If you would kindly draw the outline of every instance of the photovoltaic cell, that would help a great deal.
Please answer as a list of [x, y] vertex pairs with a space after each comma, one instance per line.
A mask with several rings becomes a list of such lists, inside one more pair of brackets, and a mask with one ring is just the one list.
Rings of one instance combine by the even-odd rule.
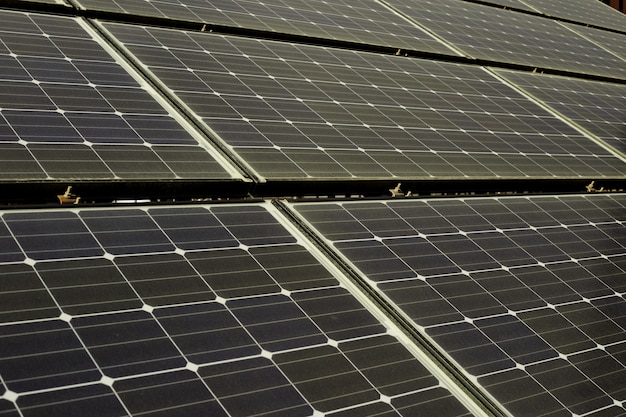
[[[191, 415], [232, 416], [271, 415], [288, 417], [321, 414], [340, 416], [377, 410], [389, 416], [413, 416], [417, 408], [428, 407], [454, 417], [470, 413], [379, 319], [350, 292], [340, 276], [322, 264], [311, 245], [289, 232], [279, 214], [267, 203], [253, 204], [20, 211], [0, 212], [4, 232], [0, 270], [0, 415], [5, 416], [186, 416]], [[197, 233], [185, 234], [197, 224]]]
[[0, 356], [0, 365], [4, 382], [9, 390], [17, 393], [29, 390], [33, 391], [57, 387], [98, 381], [101, 375], [98, 371], [95, 364], [68, 324], [59, 320], [24, 323], [9, 326], [2, 326], [1, 331], [2, 344]]
[[0, 293], [0, 316], [3, 322], [29, 320], [55, 316], [60, 314], [58, 307], [41, 281], [37, 273], [27, 266], [18, 264], [17, 265], [3, 264], [0, 268], [2, 275], [2, 293]]
[[554, 76], [532, 74], [524, 74], [517, 72], [501, 70], [497, 70], [499, 74], [555, 110], [565, 117], [573, 121], [622, 153], [626, 153], [626, 117], [623, 110], [626, 106], [626, 87], [622, 85]]
[[0, 400], [0, 412], [3, 416], [12, 417], [19, 417], [19, 414], [13, 405], [8, 401]]
[[[145, 415], [154, 416], [169, 415], [179, 417], [187, 415], [198, 415], [223, 416], [227, 415], [216, 399], [207, 389], [200, 379], [193, 372], [182, 370], [163, 374], [146, 376], [123, 380], [116, 384], [115, 390], [126, 407], [129, 415]], [[173, 391], [177, 395], [172, 395]]]
[[123, 416], [128, 414], [125, 408], [119, 401], [116, 395], [111, 388], [103, 385], [98, 384], [96, 385], [91, 385], [71, 387], [52, 392], [43, 392], [30, 396], [26, 396], [18, 399], [20, 410], [24, 416], [35, 417], [47, 415], [65, 415], [74, 417], [78, 417], [86, 412], [96, 417], [106, 417]]
[[389, 4], [435, 33], [448, 42], [472, 57], [539, 67], [621, 78], [626, 74], [623, 61], [591, 42], [573, 33], [556, 21], [549, 19], [458, 0], [449, 0], [445, 2], [430, 0], [414, 0], [408, 1], [390, 0]]
[[70, 212], [61, 212], [57, 213], [8, 213], [3, 219], [20, 248], [28, 257], [34, 260], [49, 259], [58, 259], [67, 257], [67, 253], [72, 253], [74, 257], [103, 255], [103, 251], [79, 217]]
[[481, 386], [514, 415], [624, 415], [626, 348], [626, 304], [622, 279], [626, 271], [626, 200], [622, 194], [587, 195], [415, 200], [392, 200], [384, 202], [296, 203], [289, 205], [312, 227], [326, 238], [326, 242], [361, 273], [366, 283], [410, 319], [417, 330], [423, 333], [456, 362], [462, 371]]
[[434, 52], [455, 53], [436, 39], [390, 10], [379, 2], [372, 0], [366, 0], [355, 3], [344, 0], [321, 1], [285, 0], [263, 3], [247, 0], [226, 1], [222, 0], [193, 0], [189, 1], [169, 0], [159, 0], [147, 2], [137, 0], [121, 1], [79, 0], [80, 5], [86, 9], [103, 10], [146, 16], [165, 17], [174, 19], [290, 34], [406, 49]]
[[230, 178], [231, 176], [197, 140], [189, 133], [92, 38], [77, 19], [3, 11], [0, 15], [0, 67], [2, 71], [0, 82], [0, 170], [3, 180], [122, 179]]
[[[0, 15], [0, 176], [3, 181], [223, 179], [238, 176], [146, 85], [129, 74], [130, 68], [105, 42], [121, 46], [149, 77], [263, 179], [490, 178], [625, 177], [624, 161], [560, 119], [568, 119], [624, 154], [624, 100], [622, 85], [498, 70], [498, 75], [553, 109], [557, 117], [480, 67], [337, 49], [108, 23], [91, 23], [108, 33], [106, 41], [82, 18], [2, 11]], [[467, 416], [471, 411], [448, 390], [450, 382], [432, 374], [405, 344], [344, 277], [270, 203], [209, 205], [0, 211], [0, 413], [1, 417], [240, 416]], [[626, 231], [626, 201], [622, 195], [552, 196], [288, 204], [382, 296], [475, 383], [515, 416], [622, 416], [626, 414]], [[495, 0], [491, 3], [539, 11], [545, 18], [467, 2], [414, 0], [393, 6], [471, 57], [612, 77], [625, 77], [623, 34], [554, 21], [551, 16], [623, 31], [623, 17], [597, 2], [572, 1], [566, 5], [527, 0]], [[159, 17], [361, 44], [451, 54], [453, 50], [378, 2], [280, 0], [271, 4], [242, 0], [71, 1], [89, 10], [132, 14], [132, 19]]]
[[380, 178], [403, 177], [421, 178], [452, 177], [460, 178], [610, 176], [623, 174], [623, 162], [481, 69], [475, 67], [334, 49], [168, 30], [105, 24], [106, 28], [160, 81], [263, 178]]
[[200, 373], [207, 386], [215, 393], [218, 398], [225, 398], [221, 401], [224, 408], [228, 411], [228, 415], [243, 417], [255, 413], [269, 413], [280, 416], [302, 416], [311, 415], [312, 407], [306, 403], [301, 393], [297, 391], [284, 374], [273, 362], [266, 358], [258, 357], [232, 363], [218, 364], [201, 370]]

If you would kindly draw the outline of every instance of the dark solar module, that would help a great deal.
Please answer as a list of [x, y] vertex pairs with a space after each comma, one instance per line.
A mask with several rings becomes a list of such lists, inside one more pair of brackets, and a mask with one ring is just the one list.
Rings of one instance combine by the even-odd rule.
[[0, 80], [0, 174], [3, 180], [104, 179], [125, 179], [228, 178], [232, 177], [197, 140], [188, 132], [136, 81], [115, 60], [83, 27], [78, 19], [3, 11], [0, 15], [0, 66], [2, 73]]
[[498, 73], [533, 96], [545, 103], [565, 117], [574, 122], [622, 153], [626, 153], [626, 116], [624, 112], [626, 105], [626, 86], [600, 82], [563, 77], [522, 73], [510, 71], [498, 70]]
[[561, 2], [538, 0], [484, 0], [485, 3], [524, 10], [542, 14], [548, 18], [555, 18], [569, 20], [587, 25], [592, 25], [624, 32], [626, 21], [626, 17], [622, 14], [607, 5], [603, 1], [585, 0], [573, 0], [565, 2]]
[[380, 3], [373, 0], [363, 0], [356, 3], [345, 0], [324, 1], [320, 0], [284, 0], [261, 3], [249, 0], [192, 0], [188, 1], [170, 0], [153, 0], [149, 2], [137, 0], [115, 1], [89, 0], [77, 0], [82, 7], [89, 10], [103, 10], [142, 16], [161, 17], [186, 21], [252, 29], [296, 35], [321, 38], [406, 49], [454, 54], [454, 52], [431, 35], [409, 22]]
[[[621, 60], [594, 43], [573, 33], [560, 23], [551, 19], [458, 0], [449, 0], [445, 2], [433, 0], [390, 0], [389, 4], [435, 33], [447, 42], [471, 57], [538, 67], [620, 78], [626, 77], [626, 70]], [[590, 1], [598, 4], [602, 11], [607, 10], [611, 15], [618, 14], [596, 1]], [[569, 3], [558, 6], [564, 9], [569, 8]], [[582, 16], [586, 16], [591, 13], [586, 11]], [[541, 3], [556, 3], [542, 1]]]
[[[617, 33], [594, 28], [570, 24], [566, 24], [570, 29], [592, 40], [597, 44], [621, 58], [626, 60], [626, 34], [622, 33]], [[626, 24], [626, 15], [619, 13], [616, 14], [623, 15], [623, 19], [625, 20], [624, 24]]]
[[0, 415], [5, 416], [186, 416], [190, 415], [233, 416], [269, 415], [282, 416], [342, 415], [380, 410], [399, 416], [412, 416], [416, 408], [429, 407], [453, 416], [469, 415], [467, 408], [425, 366], [389, 328], [347, 288], [347, 281], [320, 261], [321, 255], [302, 238], [290, 233], [284, 220], [267, 203], [229, 205], [21, 211], [1, 212], [0, 301]]
[[183, 103], [264, 179], [334, 178], [460, 178], [622, 176], [624, 163], [602, 148], [480, 68], [400, 57], [377, 55], [335, 49], [158, 29], [105, 24], [106, 28]]
[[537, 0], [521, 0], [526, 4], [530, 6], [534, 9], [546, 15], [570, 20], [578, 22], [621, 31], [626, 31], [626, 16], [613, 8], [607, 5], [602, 1], [576, 0], [572, 0], [565, 2], [560, 2]]
[[589, 195], [414, 200], [378, 202], [307, 203], [289, 205], [294, 209], [362, 274], [367, 284], [386, 299], [455, 361], [459, 367], [514, 415], [619, 415], [624, 413], [626, 377], [626, 305], [623, 278], [626, 273], [626, 200], [622, 194], [606, 195]]

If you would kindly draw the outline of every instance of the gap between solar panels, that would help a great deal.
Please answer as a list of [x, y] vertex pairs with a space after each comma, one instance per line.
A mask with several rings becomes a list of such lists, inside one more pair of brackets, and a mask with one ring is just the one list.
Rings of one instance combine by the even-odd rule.
[[119, 208], [75, 208], [68, 210], [9, 210], [0, 212], [0, 269], [9, 289], [0, 294], [0, 365], [0, 410], [22, 410], [25, 417], [41, 411], [50, 415], [90, 415], [95, 416], [160, 414], [164, 410], [189, 415], [234, 416], [244, 417], [249, 415], [312, 416], [376, 415], [384, 410], [391, 415], [413, 416], [419, 410], [443, 411], [447, 416], [503, 416], [486, 410], [405, 336], [381, 309], [368, 298], [273, 205], [266, 202], [253, 204], [224, 204]]
[[293, 235], [299, 237], [305, 241], [311, 252], [316, 254], [320, 262], [342, 279], [342, 284], [346, 286], [354, 296], [371, 310], [383, 324], [394, 329], [392, 333], [411, 347], [412, 351], [433, 374], [442, 381], [443, 385], [455, 395], [475, 416], [512, 417], [507, 411], [502, 409], [492, 397], [476, 388], [446, 357], [442, 356], [440, 351], [427, 340], [420, 335], [415, 333], [415, 329], [400, 314], [365, 283], [361, 279], [360, 275], [347, 265], [340, 256], [323, 242], [323, 237], [305, 224], [294, 210], [290, 209], [284, 200], [275, 199], [271, 201], [272, 210], [270, 210]]
[[[98, 20], [204, 32], [208, 32], [238, 36], [341, 48], [353, 50], [439, 60], [445, 62], [455, 62], [475, 65], [576, 77], [626, 84], [626, 80], [621, 78], [594, 74], [588, 74], [562, 69], [548, 68], [467, 56], [459, 51], [453, 44], [446, 41], [385, 1], [378, 2], [397, 13], [399, 17], [409, 22], [434, 37], [449, 49], [450, 53], [444, 53], [392, 46], [359, 43], [344, 40], [255, 29], [196, 21], [182, 20], [166, 17], [148, 16], [85, 8], [76, 0], [66, 0], [71, 4], [71, 8], [60, 4], [52, 4], [18, 0], [7, 0], [8, 9], [41, 12], [49, 12]], [[597, 28], [606, 31], [626, 34], [613, 29], [547, 15], [543, 13], [534, 13], [524, 9], [512, 9], [508, 10], [580, 26]], [[492, 3], [478, 1], [458, 0], [481, 5], [500, 8]]]
[[284, 202], [280, 200], [274, 200], [273, 203], [282, 215], [287, 219], [331, 262], [346, 276], [359, 291], [381, 309], [401, 330], [404, 334], [418, 346], [420, 350], [443, 369], [462, 390], [482, 407], [485, 411], [494, 416], [508, 416], [510, 415], [499, 407], [492, 397], [477, 388], [475, 384], [446, 356], [423, 335], [406, 316], [402, 314], [364, 280], [363, 276], [346, 262], [344, 258], [326, 243], [324, 236], [307, 225], [306, 221], [294, 210]]

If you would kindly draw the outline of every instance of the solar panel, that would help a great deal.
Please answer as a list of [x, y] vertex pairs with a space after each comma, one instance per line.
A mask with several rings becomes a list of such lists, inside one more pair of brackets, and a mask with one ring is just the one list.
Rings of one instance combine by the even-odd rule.
[[483, 3], [486, 3], [519, 9], [543, 14], [547, 17], [551, 17], [568, 20], [624, 32], [624, 28], [626, 24], [626, 16], [600, 1], [594, 0], [576, 0], [565, 2], [549, 2], [542, 0], [487, 0]]
[[565, 117], [572, 120], [622, 153], [626, 153], [626, 119], [623, 112], [626, 107], [626, 86], [564, 77], [533, 74], [526, 74], [510, 71], [498, 70], [498, 73], [557, 111]]
[[0, 174], [3, 180], [154, 179], [208, 178], [225, 179], [237, 176], [233, 168], [225, 168], [223, 157], [218, 163], [216, 152], [199, 143], [199, 135], [190, 133], [160, 104], [94, 39], [79, 19], [3, 11], [0, 15], [0, 65], [2, 72], [0, 84]]
[[626, 34], [611, 32], [593, 28], [570, 24], [566, 26], [589, 39], [626, 61]]
[[364, 44], [451, 54], [452, 50], [426, 32], [405, 20], [379, 2], [372, 0], [364, 0], [356, 3], [344, 0], [313, 0], [309, 1], [297, 0], [284, 0], [268, 3], [246, 0], [225, 1], [221, 0], [155, 0], [148, 2], [140, 0], [117, 1], [87, 0], [77, 0], [84, 9], [104, 10], [143, 16], [154, 16], [196, 22], [320, 38], [353, 42]]
[[468, 377], [492, 395], [513, 415], [623, 415], [626, 383], [626, 308], [624, 276], [626, 272], [626, 197], [622, 194], [594, 194], [588, 195], [412, 200], [289, 204], [313, 231], [322, 235], [330, 250], [340, 253], [351, 268], [358, 270], [367, 285], [380, 294], [453, 359]]
[[416, 21], [471, 57], [538, 67], [620, 78], [624, 78], [626, 71], [622, 61], [593, 43], [579, 36], [573, 34], [556, 21], [526, 14], [502, 10], [498, 8], [456, 0], [449, 0], [445, 2], [430, 0], [390, 0], [389, 4]]
[[471, 413], [446, 387], [449, 382], [434, 376], [416, 357], [417, 351], [398, 330], [381, 324], [389, 321], [361, 296], [355, 297], [351, 284], [286, 222], [268, 202], [256, 204], [173, 206], [55, 210], [21, 210], [0, 212], [0, 413], [4, 416], [181, 416], [186, 415], [235, 416], [270, 415], [276, 416], [361, 415], [412, 416], [417, 408], [450, 416], [465, 416]]
[[626, 16], [613, 8], [605, 4], [601, 1], [577, 0], [569, 1], [565, 3], [557, 2], [548, 2], [541, 0], [521, 0], [530, 6], [534, 9], [546, 15], [562, 18], [574, 21], [612, 29], [624, 32], [626, 27]]
[[335, 49], [188, 32], [105, 24], [106, 28], [130, 51], [144, 68], [161, 81], [172, 94], [214, 132], [262, 177], [270, 179], [287, 178], [390, 178], [396, 177], [429, 178], [442, 177], [471, 178], [623, 175], [624, 163], [480, 68], [469, 66]]

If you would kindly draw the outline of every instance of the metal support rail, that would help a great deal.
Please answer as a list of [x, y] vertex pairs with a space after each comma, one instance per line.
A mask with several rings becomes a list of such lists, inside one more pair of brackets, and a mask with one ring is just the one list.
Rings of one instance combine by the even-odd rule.
[[415, 328], [409, 319], [399, 312], [384, 298], [366, 282], [360, 274], [356, 271], [338, 254], [313, 230], [300, 218], [281, 200], [272, 200], [274, 205], [280, 213], [290, 220], [298, 230], [302, 233], [356, 285], [365, 296], [380, 308], [397, 327], [413, 342], [430, 359], [439, 364], [446, 375], [471, 401], [479, 407], [482, 412], [493, 417], [510, 417], [509, 413], [504, 410], [491, 398], [471, 382], [457, 367], [452, 361], [447, 357], [420, 332]]

